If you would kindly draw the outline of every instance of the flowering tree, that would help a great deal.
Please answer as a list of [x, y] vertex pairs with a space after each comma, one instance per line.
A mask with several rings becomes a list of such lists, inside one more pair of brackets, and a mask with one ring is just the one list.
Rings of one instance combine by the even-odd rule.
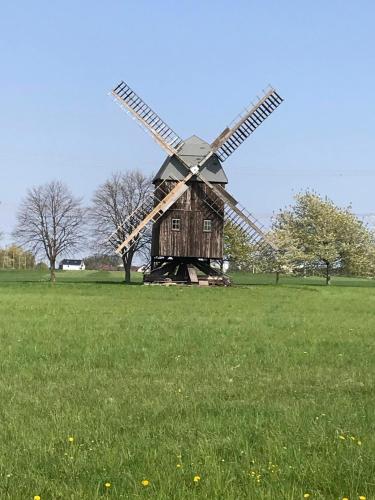
[[338, 207], [328, 198], [321, 198], [318, 194], [308, 191], [296, 195], [294, 205], [278, 213], [274, 219], [272, 228], [275, 242], [279, 249], [279, 258], [292, 265], [305, 264], [312, 266], [325, 266], [326, 285], [330, 283], [332, 268], [339, 268], [349, 273], [366, 274], [373, 273], [375, 264], [373, 258], [375, 251], [374, 235], [368, 229], [351, 211], [351, 207], [342, 208]]

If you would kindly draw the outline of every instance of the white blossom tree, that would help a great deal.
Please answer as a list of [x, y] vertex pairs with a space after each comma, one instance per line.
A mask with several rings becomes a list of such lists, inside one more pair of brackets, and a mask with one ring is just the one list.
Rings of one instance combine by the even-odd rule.
[[308, 191], [295, 196], [295, 204], [288, 208], [279, 212], [274, 219], [272, 228], [275, 242], [279, 249], [279, 260], [295, 266], [308, 264], [316, 267], [325, 266], [326, 285], [330, 283], [332, 268], [338, 268], [349, 273], [371, 273], [375, 264], [371, 257], [375, 251], [374, 235], [352, 212], [350, 207], [340, 208], [327, 198], [322, 198], [318, 194]]

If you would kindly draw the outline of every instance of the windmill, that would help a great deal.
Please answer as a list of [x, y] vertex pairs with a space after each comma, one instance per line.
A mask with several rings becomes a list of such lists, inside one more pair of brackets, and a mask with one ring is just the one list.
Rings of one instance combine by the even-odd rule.
[[[245, 234], [248, 241], [260, 251], [272, 252], [276, 249], [261, 224], [224, 188], [228, 181], [221, 164], [242, 144], [283, 101], [274, 88], [270, 87], [258, 101], [249, 107], [210, 144], [194, 135], [185, 141], [165, 123], [125, 82], [121, 81], [110, 93], [123, 109], [128, 112], [165, 151], [168, 156], [153, 180], [154, 190], [108, 239], [119, 255], [128, 251], [143, 231], [152, 224], [151, 262], [149, 270], [144, 277], [145, 282], [161, 283], [228, 284], [227, 278], [213, 262], [223, 263], [223, 232], [225, 223], [232, 224]], [[126, 235], [118, 245], [119, 235]]]

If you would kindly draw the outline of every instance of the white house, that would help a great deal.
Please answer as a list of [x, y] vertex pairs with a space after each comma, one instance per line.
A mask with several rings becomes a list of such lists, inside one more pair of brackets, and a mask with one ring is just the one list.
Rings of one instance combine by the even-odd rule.
[[85, 264], [83, 260], [75, 259], [64, 259], [60, 262], [59, 269], [62, 270], [74, 270], [76, 271], [85, 270]]

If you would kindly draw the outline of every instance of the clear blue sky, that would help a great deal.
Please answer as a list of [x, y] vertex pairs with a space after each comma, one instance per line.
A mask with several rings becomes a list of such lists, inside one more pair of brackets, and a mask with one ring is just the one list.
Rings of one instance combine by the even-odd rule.
[[163, 151], [106, 95], [114, 84], [124, 78], [183, 138], [194, 133], [210, 141], [271, 82], [286, 100], [282, 105], [224, 164], [230, 182], [229, 189], [256, 216], [265, 219], [275, 210], [290, 203], [294, 192], [309, 187], [343, 205], [352, 202], [356, 214], [375, 213], [374, 188], [375, 175], [374, 146], [375, 120], [375, 4], [372, 0], [346, 1], [244, 1], [203, 0], [187, 1], [66, 0], [62, 2], [21, 0], [2, 2], [0, 22], [0, 201], [0, 229], [9, 233], [13, 227], [16, 208], [27, 187], [60, 178], [88, 203], [93, 190], [114, 171], [139, 168], [148, 173], [157, 170], [163, 160]]

